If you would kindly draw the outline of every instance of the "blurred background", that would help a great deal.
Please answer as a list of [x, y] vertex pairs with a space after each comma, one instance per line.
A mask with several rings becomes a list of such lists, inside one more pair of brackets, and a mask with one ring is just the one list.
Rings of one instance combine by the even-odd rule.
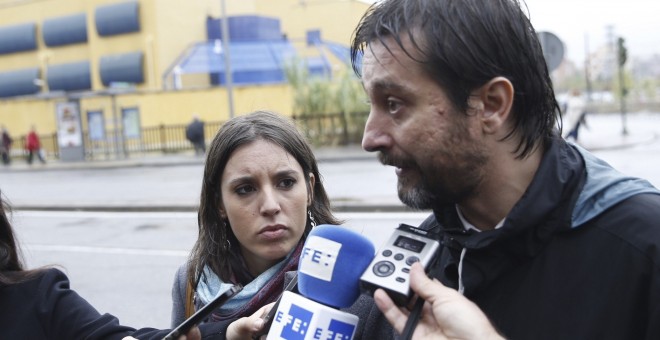
[[[192, 146], [184, 138], [185, 125], [195, 116], [206, 122], [205, 134], [209, 139], [222, 123], [232, 116], [259, 109], [270, 109], [295, 118], [315, 145], [342, 145], [359, 143], [367, 109], [361, 86], [350, 68], [348, 44], [355, 25], [373, 0], [192, 0], [184, 2], [167, 0], [0, 0], [0, 122], [14, 140], [10, 153], [13, 157], [25, 157], [25, 138], [31, 128], [36, 129], [46, 158], [67, 161], [124, 158], [151, 152], [168, 153], [191, 150]], [[559, 101], [565, 104], [569, 93], [576, 92], [586, 101], [588, 113], [660, 112], [660, 26], [650, 13], [660, 13], [660, 2], [647, 0], [569, 1], [530, 0], [522, 3], [540, 35]]]

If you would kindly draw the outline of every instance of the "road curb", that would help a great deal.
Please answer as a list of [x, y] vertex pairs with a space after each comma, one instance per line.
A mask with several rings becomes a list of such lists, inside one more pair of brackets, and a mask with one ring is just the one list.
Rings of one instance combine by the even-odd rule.
[[[18, 211], [43, 211], [66, 212], [198, 212], [198, 206], [168, 205], [139, 205], [123, 206], [81, 205], [61, 206], [53, 205], [28, 205], [14, 204], [12, 209]], [[337, 204], [332, 207], [333, 212], [368, 212], [372, 213], [377, 212], [419, 212], [418, 210], [412, 209], [402, 204]]]

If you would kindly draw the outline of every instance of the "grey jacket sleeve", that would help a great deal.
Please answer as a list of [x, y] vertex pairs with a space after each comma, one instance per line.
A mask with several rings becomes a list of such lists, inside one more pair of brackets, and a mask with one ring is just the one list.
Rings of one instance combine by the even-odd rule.
[[185, 265], [180, 266], [175, 275], [174, 281], [172, 289], [172, 302], [171, 327], [173, 328], [177, 326], [185, 320], [185, 309], [186, 287], [186, 282], [187, 264], [183, 264]]

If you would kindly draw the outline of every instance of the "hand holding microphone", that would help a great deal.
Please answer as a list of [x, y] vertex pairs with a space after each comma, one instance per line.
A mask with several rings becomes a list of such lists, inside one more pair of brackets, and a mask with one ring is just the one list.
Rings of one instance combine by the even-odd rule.
[[264, 321], [263, 316], [267, 314], [275, 304], [275, 301], [262, 307], [249, 317], [242, 317], [233, 322], [229, 325], [225, 336], [227, 340], [250, 339], [254, 337], [259, 338], [258, 335], [264, 326]]

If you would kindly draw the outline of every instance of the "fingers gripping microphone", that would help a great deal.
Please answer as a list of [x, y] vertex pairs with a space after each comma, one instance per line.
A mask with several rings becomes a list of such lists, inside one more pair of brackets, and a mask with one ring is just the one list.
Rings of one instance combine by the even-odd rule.
[[284, 291], [267, 338], [272, 339], [325, 339], [349, 340], [353, 337], [358, 321], [358, 317], [336, 309], [351, 306], [360, 295], [359, 279], [374, 257], [375, 251], [374, 245], [365, 237], [344, 227], [329, 225], [319, 225], [311, 231], [306, 242], [300, 258], [298, 272], [298, 289], [303, 296]]

